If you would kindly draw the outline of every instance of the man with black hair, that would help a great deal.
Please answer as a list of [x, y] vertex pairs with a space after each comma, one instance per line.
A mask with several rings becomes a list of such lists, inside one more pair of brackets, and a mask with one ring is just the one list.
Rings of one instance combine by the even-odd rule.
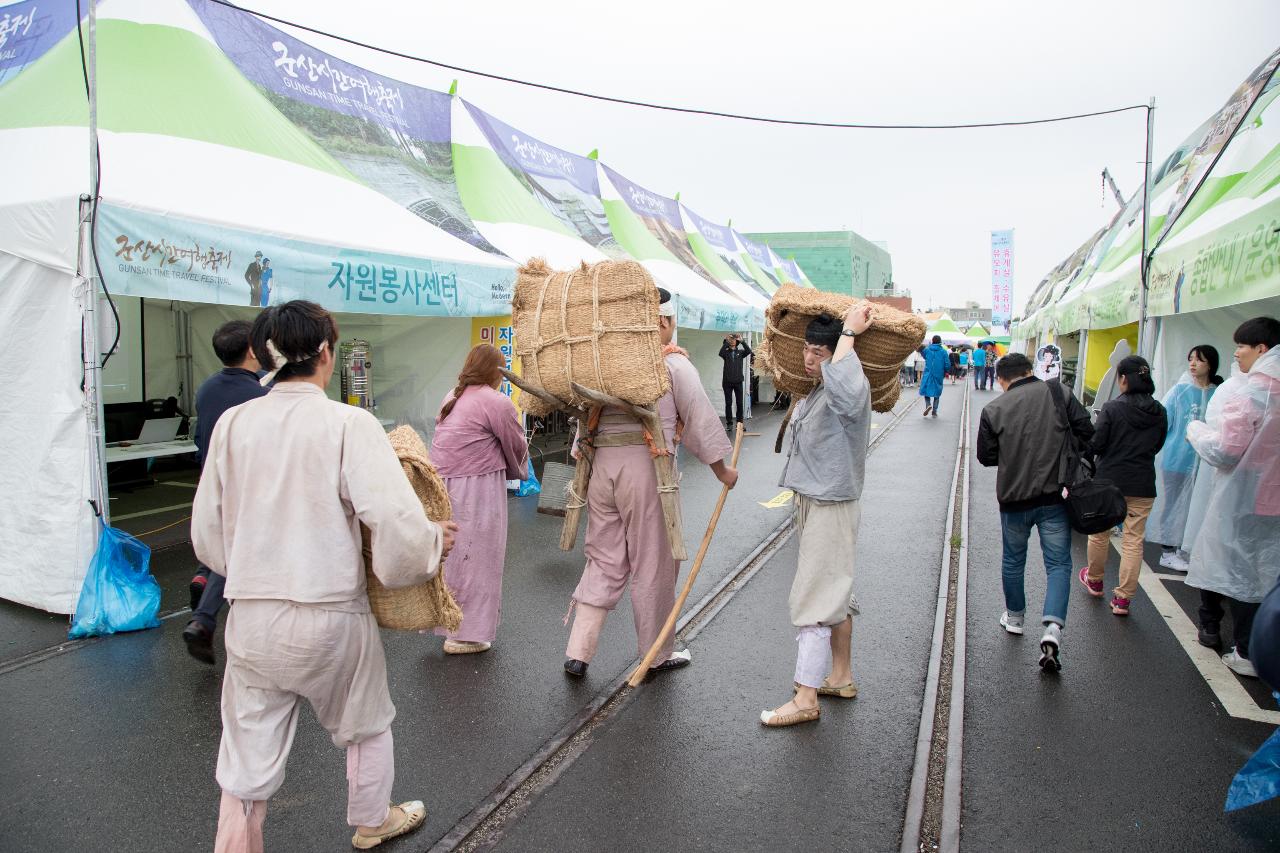
[[1259, 604], [1280, 578], [1280, 321], [1270, 317], [1260, 317], [1245, 322], [1234, 332], [1235, 358], [1242, 373], [1227, 380], [1215, 393], [1204, 421], [1192, 421], [1187, 427], [1187, 439], [1203, 462], [1212, 468], [1211, 492], [1201, 528], [1193, 547], [1186, 585], [1200, 589], [1199, 642], [1207, 647], [1221, 648], [1219, 628], [1226, 606], [1232, 614], [1234, 648], [1222, 656], [1222, 661], [1239, 676], [1258, 677], [1250, 655], [1250, 633]]
[[736, 423], [744, 422], [743, 403], [744, 364], [752, 354], [752, 350], [737, 332], [725, 337], [718, 356], [724, 360], [722, 379], [722, 387], [725, 399], [725, 418], [726, 428], [732, 429], [734, 424], [733, 403], [736, 398], [737, 412]]
[[[259, 384], [260, 365], [250, 345], [251, 322], [236, 320], [224, 324], [215, 331], [212, 340], [213, 349], [224, 366], [222, 370], [206, 379], [197, 392], [195, 402], [197, 417], [195, 437], [198, 463], [203, 467], [210, 437], [217, 422], [228, 409], [269, 392]], [[196, 659], [208, 664], [214, 664], [212, 641], [219, 613], [225, 601], [223, 594], [225, 579], [222, 575], [211, 573], [208, 567], [200, 565], [190, 584], [192, 619], [181, 634], [189, 652]]]
[[1059, 655], [1069, 598], [1072, 572], [1071, 545], [1072, 532], [1064, 504], [1061, 472], [1062, 449], [1068, 432], [1059, 414], [1059, 406], [1065, 406], [1070, 430], [1082, 444], [1090, 441], [1095, 431], [1085, 408], [1056, 381], [1046, 382], [1034, 376], [1031, 362], [1024, 354], [1010, 353], [996, 362], [996, 380], [1005, 393], [983, 407], [976, 447], [977, 460], [984, 466], [998, 466], [997, 487], [1002, 537], [1002, 579], [1006, 608], [999, 621], [1007, 633], [1022, 636], [1025, 611], [1025, 568], [1028, 540], [1033, 526], [1038, 530], [1047, 576], [1047, 585], [1042, 618], [1044, 626], [1039, 663], [1043, 670], [1056, 673], [1061, 667]]
[[806, 374], [819, 380], [813, 391], [797, 404], [789, 423], [790, 444], [779, 484], [795, 493], [795, 517], [799, 543], [796, 573], [787, 603], [792, 624], [799, 629], [793, 699], [774, 710], [761, 712], [761, 724], [770, 727], [790, 726], [819, 719], [819, 695], [851, 699], [858, 693], [851, 674], [851, 617], [859, 611], [853, 592], [854, 561], [871, 418], [870, 386], [854, 348], [854, 338], [870, 327], [871, 303], [859, 302], [852, 306], [842, 320], [823, 314], [810, 321], [805, 333], [804, 366]]

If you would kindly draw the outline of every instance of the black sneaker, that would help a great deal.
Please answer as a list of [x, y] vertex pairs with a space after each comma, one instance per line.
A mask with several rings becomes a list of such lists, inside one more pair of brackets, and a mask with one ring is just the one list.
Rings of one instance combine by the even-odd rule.
[[1210, 630], [1201, 626], [1198, 630], [1198, 642], [1203, 646], [1219, 651], [1222, 649], [1222, 642], [1221, 637], [1217, 630]]
[[190, 608], [194, 612], [198, 607], [207, 583], [207, 577], [200, 575], [196, 575], [191, 581], [189, 586]]
[[930, 413], [931, 408], [927, 403], [921, 416], [928, 417]]
[[567, 675], [576, 678], [580, 678], [584, 676], [588, 668], [588, 663], [577, 659], [569, 658], [564, 663], [564, 670]]

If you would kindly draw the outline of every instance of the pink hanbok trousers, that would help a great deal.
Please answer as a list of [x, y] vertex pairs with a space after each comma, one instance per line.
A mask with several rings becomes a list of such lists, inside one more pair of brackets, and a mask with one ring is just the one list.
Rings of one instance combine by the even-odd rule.
[[[601, 448], [597, 450], [588, 491], [588, 525], [585, 540], [586, 568], [572, 597], [578, 607], [566, 653], [568, 657], [589, 662], [594, 655], [607, 612], [615, 608], [629, 582], [639, 654], [644, 655], [656, 639], [674, 603], [679, 563], [672, 558], [659, 498], [653, 461], [646, 445]], [[667, 660], [673, 649], [673, 638], [668, 640], [656, 660]]]
[[451, 634], [438, 627], [436, 635], [463, 642], [494, 642], [500, 621], [508, 516], [505, 470], [498, 470], [487, 474], [444, 478], [453, 510], [453, 519], [459, 527], [454, 546], [444, 563], [446, 583], [463, 612], [463, 620], [458, 632]]

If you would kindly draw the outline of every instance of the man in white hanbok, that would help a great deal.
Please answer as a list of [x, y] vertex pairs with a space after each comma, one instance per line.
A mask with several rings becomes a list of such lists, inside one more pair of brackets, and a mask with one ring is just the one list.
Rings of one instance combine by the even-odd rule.
[[336, 745], [347, 749], [348, 823], [357, 828], [352, 844], [362, 850], [422, 826], [426, 809], [419, 800], [390, 806], [394, 770], [391, 722], [395, 714], [387, 686], [385, 660], [377, 625], [369, 607], [361, 549], [360, 523], [370, 528], [374, 571], [387, 587], [402, 587], [429, 581], [452, 544], [454, 525], [428, 521], [378, 421], [366, 410], [329, 400], [323, 391], [334, 371], [337, 327], [329, 313], [316, 304], [297, 300], [260, 313], [251, 333], [254, 352], [276, 383], [270, 394], [227, 411], [213, 431], [193, 509], [192, 540], [199, 561], [226, 577], [225, 597], [234, 602], [225, 634], [227, 657], [222, 699], [223, 730], [216, 775], [223, 794], [215, 851], [261, 851], [266, 802], [281, 786], [303, 699], [307, 700]]

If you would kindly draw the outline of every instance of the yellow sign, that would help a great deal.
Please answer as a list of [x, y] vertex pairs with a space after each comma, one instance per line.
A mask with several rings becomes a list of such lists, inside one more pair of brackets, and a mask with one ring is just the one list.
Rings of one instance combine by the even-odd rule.
[[[514, 354], [514, 332], [511, 315], [501, 317], [480, 317], [472, 318], [472, 326], [471, 345], [488, 344], [498, 348], [506, 359], [506, 368], [518, 376], [522, 375], [520, 359]], [[511, 398], [513, 403], [518, 407], [520, 391], [504, 379], [499, 390]]]
[[762, 506], [768, 509], [775, 509], [784, 507], [791, 503], [795, 493], [791, 490], [784, 490], [767, 502], [757, 502]]

